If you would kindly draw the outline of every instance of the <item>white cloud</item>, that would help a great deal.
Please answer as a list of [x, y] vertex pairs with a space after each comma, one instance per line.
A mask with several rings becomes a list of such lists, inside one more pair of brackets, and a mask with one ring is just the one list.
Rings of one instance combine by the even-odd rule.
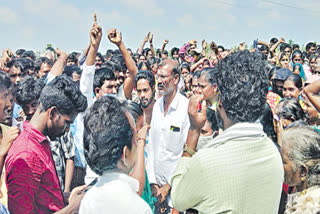
[[148, 14], [151, 16], [157, 16], [164, 15], [165, 11], [156, 3], [156, 0], [119, 0], [121, 3], [129, 9], [133, 9], [139, 12], [146, 13], [144, 14]]
[[[102, 12], [98, 10], [96, 11], [98, 24], [99, 23], [102, 23], [102, 26], [115, 27], [119, 25], [128, 24], [132, 24], [132, 21], [134, 21], [127, 16], [123, 15], [119, 12], [120, 11], [114, 10], [108, 13]], [[113, 26], [109, 26], [111, 22]], [[101, 22], [100, 21], [101, 19]]]
[[67, 21], [68, 22], [73, 21], [71, 22], [77, 23], [82, 18], [81, 13], [79, 9], [71, 4], [56, 0], [24, 0], [24, 10], [25, 12], [30, 14], [31, 15], [38, 16], [47, 21], [50, 23], [55, 23], [60, 21], [63, 22]]
[[256, 5], [257, 8], [268, 9], [274, 8], [275, 5], [269, 2], [263, 1], [258, 1], [257, 0]]
[[195, 17], [191, 14], [185, 14], [182, 16], [177, 18], [177, 22], [179, 25], [179, 26], [183, 28], [189, 27], [193, 28], [191, 27], [196, 24], [195, 19]]
[[234, 7], [234, 3], [233, 0], [218, 0], [214, 1], [210, 0], [204, 0], [206, 4], [206, 6], [208, 6], [210, 8], [217, 10], [229, 10], [233, 8]]
[[267, 17], [271, 19], [272, 20], [278, 21], [284, 18], [285, 18], [286, 15], [282, 14], [280, 14], [280, 13], [277, 9], [273, 9], [267, 13]]
[[7, 24], [15, 24], [19, 21], [19, 17], [18, 16], [11, 8], [1, 7], [0, 8], [0, 23]]
[[24, 40], [25, 40], [29, 41], [34, 39], [35, 37], [35, 31], [30, 27], [23, 27], [22, 29], [22, 33]]

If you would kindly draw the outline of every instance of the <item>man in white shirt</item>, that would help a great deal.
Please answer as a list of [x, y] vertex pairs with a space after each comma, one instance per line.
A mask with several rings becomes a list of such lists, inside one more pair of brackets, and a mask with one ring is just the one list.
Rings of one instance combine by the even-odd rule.
[[162, 96], [154, 105], [152, 115], [151, 126], [149, 138], [150, 141], [146, 148], [148, 155], [146, 167], [150, 184], [156, 184], [151, 186], [157, 190], [157, 195], [161, 203], [166, 200], [171, 188], [171, 179], [175, 170], [178, 161], [181, 157], [183, 150], [184, 143], [186, 142], [187, 135], [190, 124], [187, 112], [188, 102], [189, 102], [187, 98], [180, 94], [177, 88], [180, 78], [180, 71], [178, 63], [174, 60], [166, 59], [160, 63], [156, 77], [158, 81], [158, 88], [159, 92]]
[[[126, 48], [122, 40], [122, 34], [113, 28], [108, 30], [108, 39], [117, 46], [122, 54], [128, 70], [129, 71], [126, 79], [120, 89], [118, 91], [115, 75], [110, 67], [95, 70], [95, 61], [101, 40], [102, 34], [102, 29], [97, 23], [96, 16], [94, 16], [94, 25], [90, 32], [90, 44], [87, 57], [82, 67], [83, 69], [80, 81], [80, 91], [86, 96], [89, 108], [94, 102], [94, 101], [106, 95], [116, 97], [122, 101], [129, 98], [133, 89], [135, 76], [137, 72], [137, 68], [134, 62]], [[86, 166], [83, 154], [83, 119], [85, 113], [80, 113], [76, 119], [76, 126], [75, 141], [77, 144], [78, 153], [80, 165], [84, 169]], [[94, 178], [99, 177], [87, 166], [85, 181], [86, 184], [90, 183]]]
[[120, 103], [118, 99], [109, 96], [105, 96], [98, 99], [88, 111], [84, 119], [84, 151], [86, 160], [91, 169], [100, 176], [97, 183], [86, 193], [80, 205], [80, 214], [102, 213], [133, 214], [151, 214], [152, 212], [149, 206], [137, 193], [139, 189], [139, 182], [135, 179], [128, 176], [129, 173], [135, 165], [137, 144], [139, 140], [143, 140], [136, 132], [135, 124], [132, 116]]

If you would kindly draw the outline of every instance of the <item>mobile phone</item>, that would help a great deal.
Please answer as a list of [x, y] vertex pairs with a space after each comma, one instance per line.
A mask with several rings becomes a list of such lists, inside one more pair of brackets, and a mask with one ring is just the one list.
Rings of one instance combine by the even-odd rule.
[[84, 192], [86, 192], [92, 188], [98, 181], [98, 178], [96, 178], [91, 182], [90, 183], [87, 188], [86, 188]]

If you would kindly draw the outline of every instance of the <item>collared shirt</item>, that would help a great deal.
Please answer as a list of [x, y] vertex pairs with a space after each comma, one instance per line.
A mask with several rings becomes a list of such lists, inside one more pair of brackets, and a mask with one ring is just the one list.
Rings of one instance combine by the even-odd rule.
[[[84, 117], [86, 112], [81, 112], [83, 113], [79, 113], [74, 123], [73, 124], [72, 132], [74, 132], [74, 140], [76, 148], [75, 166], [81, 167], [84, 168], [87, 166], [84, 155], [83, 145], [84, 123]], [[80, 90], [85, 97], [87, 98], [88, 108], [92, 106], [95, 100], [93, 94], [94, 91], [93, 86], [95, 71], [95, 65], [93, 65], [89, 66], [84, 63], [82, 66], [83, 71], [82, 72], [80, 80]], [[125, 93], [124, 95], [123, 84], [119, 89], [117, 96], [117, 97], [121, 102], [125, 100]]]
[[178, 161], [181, 157], [183, 151], [183, 147], [186, 141], [188, 130], [190, 125], [189, 121], [188, 112], [187, 112], [189, 100], [178, 92], [177, 93], [164, 116], [164, 97], [161, 97], [154, 105], [152, 116], [151, 127], [149, 134], [149, 142], [146, 146], [146, 148], [148, 155], [146, 167], [150, 183], [156, 183], [162, 185], [170, 183]]
[[49, 139], [53, 158], [55, 165], [58, 177], [60, 182], [61, 190], [64, 191], [65, 177], [66, 164], [66, 160], [69, 160], [74, 158], [75, 154], [75, 147], [73, 137], [71, 134], [71, 130], [59, 138], [57, 140], [53, 141]]
[[172, 180], [171, 199], [175, 208], [181, 211], [186, 209], [193, 208], [203, 213], [277, 213], [279, 205], [284, 175], [281, 156], [276, 147], [263, 131], [262, 125], [258, 123], [237, 123], [227, 129], [220, 135], [215, 138], [210, 148], [199, 150], [192, 158], [182, 157], [178, 164], [176, 171]]
[[[86, 165], [86, 162], [84, 156], [83, 146], [84, 124], [84, 116], [86, 112], [82, 112], [84, 113], [79, 113], [76, 119], [77, 129], [76, 133], [75, 138], [77, 153], [77, 161], [75, 161], [75, 165], [78, 166], [83, 167], [83, 168], [87, 167], [85, 181], [86, 184], [88, 184], [93, 180], [99, 176], [92, 171], [89, 166]], [[92, 94], [93, 92], [93, 84], [95, 72], [95, 65], [88, 66], [84, 62], [83, 66], [83, 70], [80, 81], [80, 89], [82, 93], [86, 96], [88, 104], [88, 107], [91, 107], [95, 101], [95, 99]], [[121, 85], [118, 91], [117, 97], [120, 102], [122, 102], [126, 100], [123, 85]]]
[[8, 207], [10, 212], [15, 214], [38, 213], [51, 213], [59, 210], [64, 207], [64, 203], [58, 177], [55, 169], [55, 165], [52, 156], [49, 141], [42, 133], [33, 127], [27, 122], [23, 122], [23, 130], [11, 147], [7, 155], [5, 164], [6, 172], [6, 180], [8, 191]]
[[147, 203], [137, 194], [139, 187], [139, 182], [135, 179], [125, 174], [113, 172], [103, 173], [99, 180], [85, 195], [81, 202], [80, 207], [79, 213], [82, 214], [100, 213], [135, 214], [152, 214], [151, 210]]
[[[7, 190], [5, 182], [5, 170], [2, 170], [2, 174], [0, 176], [0, 203], [2, 203], [6, 208], [7, 206]], [[1, 124], [0, 123], [0, 127], [2, 135], [3, 136], [5, 136], [7, 131], [8, 131], [9, 126], [8, 126]], [[0, 141], [1, 143], [1, 139]], [[2, 213], [1, 211], [0, 213]]]

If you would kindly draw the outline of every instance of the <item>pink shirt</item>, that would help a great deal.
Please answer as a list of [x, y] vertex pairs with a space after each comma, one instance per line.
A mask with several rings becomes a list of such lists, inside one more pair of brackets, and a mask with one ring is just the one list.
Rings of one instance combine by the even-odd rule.
[[10, 213], [18, 214], [35, 213], [51, 213], [59, 210], [64, 207], [64, 203], [59, 181], [55, 168], [54, 162], [52, 158], [50, 146], [48, 139], [39, 131], [31, 126], [28, 122], [24, 122], [23, 126], [23, 130], [11, 147], [7, 155], [5, 164], [6, 170], [6, 182], [8, 190], [8, 206]]

